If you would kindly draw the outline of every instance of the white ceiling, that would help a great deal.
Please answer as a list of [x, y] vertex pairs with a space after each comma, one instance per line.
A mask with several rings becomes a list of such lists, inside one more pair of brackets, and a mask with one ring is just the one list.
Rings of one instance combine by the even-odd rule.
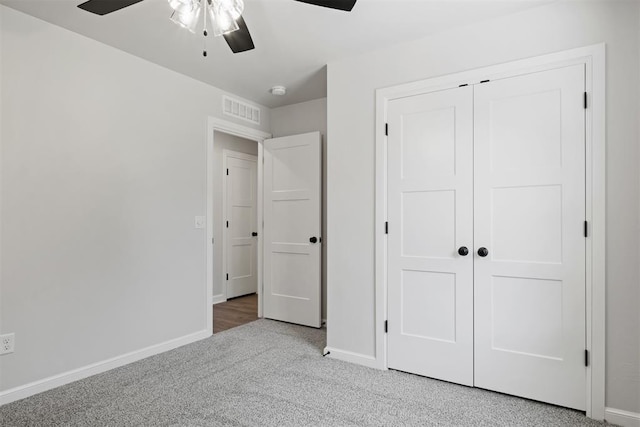
[[[245, 0], [245, 10], [243, 14], [256, 46], [255, 50], [233, 55], [222, 38], [207, 37], [208, 58], [202, 56], [204, 38], [199, 30], [196, 35], [180, 28], [169, 20], [171, 9], [166, 0], [147, 0], [117, 12], [102, 17], [88, 13], [76, 7], [84, 0], [0, 0], [2, 4], [81, 34], [173, 70], [269, 107], [276, 107], [326, 97], [326, 64], [331, 61], [425, 36], [452, 28], [516, 12], [546, 3], [552, 0], [359, 0], [351, 13], [328, 9], [288, 0]], [[273, 85], [285, 85], [289, 92], [283, 97], [275, 97], [268, 92]]]

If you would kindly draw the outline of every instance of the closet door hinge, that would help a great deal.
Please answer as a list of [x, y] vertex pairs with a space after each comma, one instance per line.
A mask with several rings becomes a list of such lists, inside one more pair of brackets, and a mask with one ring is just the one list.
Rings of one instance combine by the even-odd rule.
[[385, 320], [384, 325], [384, 332], [387, 333], [388, 333], [388, 320]]
[[388, 123], [385, 123], [385, 136], [388, 136], [389, 135], [388, 131], [389, 133], [389, 127]]
[[586, 221], [584, 221], [584, 226], [583, 224], [584, 230], [583, 228], [584, 234], [585, 239], [587, 236], [588, 238], [588, 222]]
[[589, 365], [590, 360], [589, 359], [589, 351], [586, 349], [585, 348], [584, 355], [584, 359], [585, 367], [588, 367]]
[[388, 234], [388, 222], [385, 222], [385, 234]]
[[583, 97], [584, 103], [584, 109], [587, 109], [588, 107], [588, 97], [587, 92], [584, 92], [584, 99]]

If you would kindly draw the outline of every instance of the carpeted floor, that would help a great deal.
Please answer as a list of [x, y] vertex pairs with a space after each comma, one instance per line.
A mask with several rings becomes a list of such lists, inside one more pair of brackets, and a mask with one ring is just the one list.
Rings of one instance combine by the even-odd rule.
[[215, 335], [208, 339], [16, 402], [0, 407], [0, 426], [39, 425], [108, 426], [207, 426], [218, 425], [241, 426], [309, 426], [405, 425], [544, 426], [600, 426], [605, 424], [589, 420], [579, 412], [477, 389], [470, 388], [393, 371], [380, 371], [321, 357], [321, 351], [325, 342], [325, 331], [265, 320], [259, 320]]

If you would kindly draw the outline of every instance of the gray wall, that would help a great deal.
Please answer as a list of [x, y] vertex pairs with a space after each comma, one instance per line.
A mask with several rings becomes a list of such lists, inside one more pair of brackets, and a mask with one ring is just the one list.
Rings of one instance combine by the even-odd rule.
[[[19, 386], [197, 332], [206, 330], [205, 230], [194, 229], [194, 216], [206, 213], [206, 125], [208, 116], [222, 117], [221, 104], [222, 91], [81, 36], [7, 8], [0, 6], [1, 106], [1, 223], [0, 319], [1, 333], [16, 332], [15, 353], [0, 357], [0, 391]], [[262, 108], [262, 131], [269, 131], [269, 109]]]
[[640, 334], [639, 313], [640, 253], [638, 244], [640, 179], [638, 171], [639, 71], [638, 1], [563, 1], [442, 33], [420, 40], [337, 62], [328, 64], [328, 328], [328, 346], [341, 350], [375, 357], [374, 318], [374, 164], [375, 89], [510, 61], [603, 42], [607, 43], [607, 242], [607, 285], [606, 406], [640, 413]]
[[271, 132], [274, 137], [280, 137], [317, 131], [321, 132], [323, 143], [322, 153], [323, 159], [323, 179], [322, 184], [323, 188], [322, 203], [323, 207], [322, 218], [322, 235], [323, 239], [322, 258], [322, 318], [327, 319], [326, 303], [327, 299], [327, 273], [326, 275], [327, 245], [328, 237], [326, 231], [326, 223], [327, 219], [326, 210], [327, 204], [326, 193], [326, 185], [327, 173], [326, 169], [327, 125], [327, 98], [323, 98], [302, 103], [295, 104], [273, 109], [271, 111]]
[[213, 254], [214, 258], [213, 271], [213, 294], [214, 301], [220, 300], [224, 297], [224, 293], [225, 280], [223, 280], [223, 275], [225, 271], [222, 261], [223, 230], [224, 216], [222, 199], [223, 189], [223, 176], [226, 172], [223, 168], [223, 150], [230, 150], [258, 156], [258, 143], [253, 141], [216, 131], [214, 134], [214, 146], [213, 155], [214, 159], [213, 168], [213, 203], [214, 207], [213, 228], [214, 246]]

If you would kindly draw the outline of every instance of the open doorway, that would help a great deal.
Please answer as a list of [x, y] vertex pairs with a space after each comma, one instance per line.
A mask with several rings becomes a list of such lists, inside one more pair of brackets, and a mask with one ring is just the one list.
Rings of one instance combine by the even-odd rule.
[[[218, 331], [263, 317], [271, 319], [315, 327], [321, 327], [321, 254], [323, 245], [321, 231], [321, 164], [321, 134], [317, 132], [273, 138], [269, 134], [219, 119], [210, 118], [207, 163], [207, 315], [210, 332]], [[243, 197], [229, 198], [223, 194], [229, 183], [255, 183], [256, 196], [248, 196], [254, 188], [250, 185], [241, 193]], [[238, 217], [253, 219], [238, 227]], [[253, 167], [257, 147], [257, 173], [249, 172]], [[257, 216], [250, 213], [255, 199]], [[244, 283], [257, 278], [257, 286]], [[255, 259], [256, 265], [244, 261]], [[223, 200], [228, 202], [224, 208]]]
[[213, 252], [212, 302], [213, 306], [212, 332], [217, 333], [258, 319], [258, 157], [259, 147], [257, 141], [248, 139], [226, 132], [214, 130], [213, 135], [213, 207]]

